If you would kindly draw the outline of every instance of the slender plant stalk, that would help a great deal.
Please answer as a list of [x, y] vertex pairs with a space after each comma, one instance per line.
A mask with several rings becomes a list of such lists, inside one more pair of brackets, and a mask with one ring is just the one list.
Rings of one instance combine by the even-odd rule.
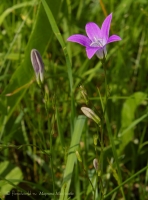
[[53, 151], [52, 138], [52, 132], [50, 132], [50, 153], [51, 151], [50, 158], [51, 172], [52, 176], [53, 186], [54, 200], [56, 199], [55, 196], [55, 180], [53, 168]]
[[[49, 141], [50, 145], [50, 164], [51, 170], [52, 180], [53, 190], [53, 194], [54, 200], [56, 199], [55, 194], [55, 180], [53, 166], [53, 152], [52, 137], [52, 127], [49, 126], [49, 124], [52, 125], [52, 122], [49, 120], [48, 113], [49, 115], [48, 110], [49, 98], [46, 96], [49, 94], [46, 94], [46, 90], [44, 91], [43, 86], [41, 90], [45, 92], [44, 93], [43, 95], [45, 103], [45, 108], [48, 120], [48, 130], [50, 130], [51, 128], [50, 135], [50, 143]], [[45, 137], [44, 140], [45, 142]]]
[[[99, 162], [99, 166], [100, 164], [99, 168], [101, 168], [97, 170], [99, 170], [97, 173], [97, 177], [96, 182], [98, 179], [98, 172], [100, 176], [100, 181], [101, 193], [103, 189], [102, 181], [103, 171], [103, 163], [104, 149], [103, 134], [103, 129], [101, 126], [101, 132], [100, 130], [101, 138], [98, 140], [100, 141], [101, 151]], [[101, 200], [103, 198], [101, 194]]]
[[95, 189], [87, 173], [87, 172], [84, 167], [83, 162], [81, 164], [84, 172], [87, 178], [90, 183], [91, 186], [94, 193], [95, 195]]
[[117, 191], [119, 189], [124, 185], [140, 174], [144, 171], [148, 169], [148, 166], [144, 167], [144, 168], [140, 170], [129, 178], [123, 182], [118, 186], [112, 190], [112, 191], [105, 195], [104, 199], [105, 197], [105, 199], [113, 193]]
[[[122, 182], [122, 177], [120, 168], [118, 160], [117, 152], [115, 147], [114, 140], [111, 129], [108, 116], [107, 112], [107, 108], [108, 94], [108, 90], [107, 77], [105, 65], [105, 59], [103, 59], [102, 64], [104, 69], [105, 77], [105, 95], [106, 95], [104, 115], [106, 123], [108, 133], [109, 139], [111, 143], [113, 153], [115, 160], [115, 162], [116, 164], [119, 177], [119, 184], [123, 183]], [[121, 188], [121, 192], [125, 200], [125, 196], [124, 194], [122, 186]]]

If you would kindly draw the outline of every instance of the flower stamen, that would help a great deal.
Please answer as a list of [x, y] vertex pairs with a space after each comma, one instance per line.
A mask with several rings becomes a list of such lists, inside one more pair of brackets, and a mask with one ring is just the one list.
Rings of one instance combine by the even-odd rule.
[[103, 39], [96, 39], [96, 37], [94, 37], [94, 41], [89, 45], [92, 47], [103, 47], [104, 46], [103, 43]]

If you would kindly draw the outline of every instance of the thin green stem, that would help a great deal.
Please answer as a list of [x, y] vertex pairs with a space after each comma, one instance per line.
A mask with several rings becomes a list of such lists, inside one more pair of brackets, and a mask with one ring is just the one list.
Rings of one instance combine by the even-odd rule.
[[113, 193], [117, 191], [119, 189], [124, 185], [140, 174], [144, 171], [148, 169], [148, 166], [144, 167], [144, 168], [140, 170], [132, 176], [123, 182], [118, 186], [115, 188], [110, 192], [106, 195], [104, 196], [104, 200], [105, 199]]
[[94, 193], [95, 195], [95, 189], [87, 173], [87, 172], [84, 167], [83, 163], [81, 163], [82, 165], [83, 170], [87, 178], [90, 183]]
[[54, 200], [56, 199], [55, 196], [55, 180], [53, 168], [53, 152], [52, 139], [52, 131], [50, 134], [50, 149], [51, 153], [50, 158], [51, 172], [52, 176], [53, 186]]
[[45, 108], [48, 120], [48, 130], [51, 130], [50, 133], [50, 143], [49, 141], [50, 147], [50, 162], [51, 172], [52, 178], [53, 192], [54, 200], [56, 199], [55, 194], [55, 180], [53, 168], [53, 151], [52, 138], [52, 126], [51, 128], [52, 123], [53, 122], [49, 121], [48, 113], [49, 115], [48, 110], [49, 100], [48, 95], [46, 91], [47, 90], [43, 90], [43, 88], [42, 86], [42, 91], [44, 91], [44, 92], [43, 97], [44, 95]]
[[[108, 94], [108, 90], [107, 77], [105, 65], [105, 60], [103, 60], [102, 63], [104, 69], [105, 77], [105, 91], [106, 99], [105, 97], [106, 101], [105, 104], [104, 115], [106, 123], [107, 130], [110, 142], [111, 142], [112, 149], [115, 160], [115, 162], [116, 164], [119, 177], [119, 184], [123, 183], [122, 182], [122, 177], [120, 168], [118, 160], [117, 152], [115, 147], [114, 140], [112, 132], [110, 125], [108, 116], [107, 112], [107, 108]], [[123, 196], [124, 200], [125, 199], [125, 195], [124, 194], [122, 186], [121, 188], [121, 192]]]

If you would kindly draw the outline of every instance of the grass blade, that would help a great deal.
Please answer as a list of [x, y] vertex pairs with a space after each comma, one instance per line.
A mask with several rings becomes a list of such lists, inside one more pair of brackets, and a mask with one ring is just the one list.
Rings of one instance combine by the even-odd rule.
[[[80, 115], [77, 120], [74, 127], [74, 131], [73, 133], [70, 147], [68, 157], [66, 166], [63, 180], [63, 186], [62, 186], [60, 200], [66, 200], [67, 198], [70, 186], [71, 180], [72, 175], [74, 167], [74, 164], [76, 160], [76, 157], [75, 152], [79, 145], [80, 140], [83, 129], [85, 123], [86, 117], [85, 117], [82, 115]], [[64, 193], [64, 198], [63, 196]]]
[[42, 3], [44, 7], [46, 13], [51, 26], [54, 33], [58, 40], [61, 45], [62, 49], [63, 49], [66, 61], [68, 75], [69, 79], [71, 92], [72, 92], [73, 85], [73, 81], [72, 72], [70, 60], [68, 55], [64, 40], [63, 39], [58, 27], [53, 15], [46, 1], [44, 0], [42, 0]]

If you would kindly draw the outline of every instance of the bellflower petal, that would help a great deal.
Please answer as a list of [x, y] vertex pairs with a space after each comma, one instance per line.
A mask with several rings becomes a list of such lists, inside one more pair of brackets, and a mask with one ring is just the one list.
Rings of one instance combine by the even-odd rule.
[[112, 12], [111, 14], [107, 16], [102, 25], [101, 29], [102, 37], [107, 40], [105, 41], [107, 42], [109, 35], [110, 25], [112, 18]]
[[100, 47], [87, 47], [86, 50], [87, 56], [90, 60], [98, 50], [102, 48]]
[[88, 36], [91, 41], [94, 42], [100, 39], [101, 37], [101, 31], [98, 25], [92, 22], [90, 22], [86, 24], [85, 29]]
[[80, 34], [76, 34], [71, 36], [67, 39], [69, 41], [78, 43], [86, 47], [89, 46], [90, 46], [91, 42], [89, 38], [86, 36]]
[[119, 41], [122, 39], [120, 37], [116, 35], [111, 35], [113, 36], [110, 36], [107, 42], [107, 44], [112, 42]]

